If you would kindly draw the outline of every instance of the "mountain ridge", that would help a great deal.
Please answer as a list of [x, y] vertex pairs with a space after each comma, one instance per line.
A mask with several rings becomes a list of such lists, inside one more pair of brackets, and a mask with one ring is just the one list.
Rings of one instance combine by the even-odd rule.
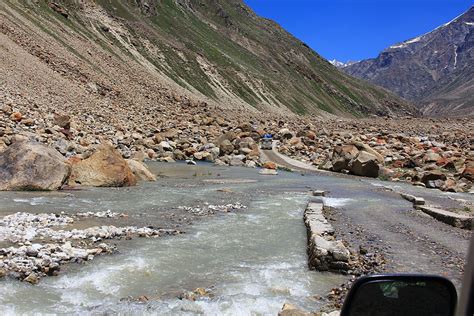
[[[306, 45], [292, 36], [273, 21], [259, 17], [241, 1], [203, 0], [198, 1], [178, 0], [149, 1], [105, 0], [86, 2], [71, 0], [52, 1], [38, 0], [34, 2], [18, 0], [8, 0], [0, 4], [3, 22], [1, 30], [5, 40], [13, 41], [35, 58], [39, 57], [48, 68], [68, 78], [68, 85], [75, 85], [70, 89], [90, 90], [105, 102], [119, 102], [128, 86], [140, 92], [145, 84], [152, 87], [156, 81], [168, 90], [186, 94], [224, 107], [241, 108], [247, 111], [307, 114], [322, 116], [407, 115], [417, 113], [408, 103], [383, 90], [342, 74]], [[6, 82], [16, 88], [20, 81], [12, 82], [14, 76]], [[129, 69], [136, 69], [132, 79]], [[38, 81], [34, 89], [42, 89]], [[140, 103], [141, 96], [135, 99]]]
[[394, 44], [384, 50], [375, 58], [364, 60], [357, 63], [340, 68], [344, 72], [385, 88], [410, 101], [415, 102], [426, 115], [442, 115], [455, 116], [474, 115], [474, 59], [474, 5], [467, 10], [467, 11], [450, 21], [429, 32], [402, 42]]

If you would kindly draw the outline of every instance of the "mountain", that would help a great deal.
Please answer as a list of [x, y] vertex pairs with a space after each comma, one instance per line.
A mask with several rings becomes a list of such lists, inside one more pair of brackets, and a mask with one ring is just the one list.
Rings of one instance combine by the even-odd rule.
[[428, 33], [406, 41], [391, 46], [382, 52], [375, 58], [362, 61], [342, 68], [344, 72], [385, 88], [408, 100], [415, 102], [425, 114], [430, 115], [455, 116], [474, 115], [474, 5], [460, 16]]
[[4, 93], [2, 97], [9, 102], [34, 102], [36, 106], [57, 109], [80, 108], [78, 104], [94, 105], [98, 109], [115, 107], [145, 109], [157, 103], [172, 106], [174, 101], [184, 95], [221, 107], [253, 112], [312, 114], [319, 116], [407, 115], [417, 112], [412, 106], [389, 92], [342, 73], [302, 42], [295, 38], [274, 22], [258, 16], [240, 0], [97, 0], [93, 1], [71, 0], [2, 0], [0, 4], [0, 74]]

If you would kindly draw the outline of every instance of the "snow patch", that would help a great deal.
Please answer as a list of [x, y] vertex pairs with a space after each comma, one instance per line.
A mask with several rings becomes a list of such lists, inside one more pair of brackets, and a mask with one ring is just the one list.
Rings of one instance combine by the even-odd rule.
[[418, 42], [421, 40], [421, 37], [417, 37], [415, 38], [414, 38], [405, 42], [405, 44], [409, 44], [413, 43]]
[[470, 26], [474, 26], [474, 22], [464, 22], [466, 25]]
[[343, 62], [341, 62], [335, 59], [329, 61], [330, 63], [338, 68], [343, 68], [347, 66], [347, 64]]

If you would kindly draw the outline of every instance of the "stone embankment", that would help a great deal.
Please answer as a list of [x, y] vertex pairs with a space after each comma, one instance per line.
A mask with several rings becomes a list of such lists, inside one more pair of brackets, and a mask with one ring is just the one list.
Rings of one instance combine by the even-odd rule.
[[411, 202], [412, 202], [414, 208], [425, 213], [438, 220], [454, 227], [470, 230], [474, 230], [474, 217], [467, 215], [459, 214], [449, 211], [444, 210], [434, 206], [426, 205], [425, 206], [426, 202], [423, 198], [414, 196], [409, 194], [401, 193], [400, 194], [403, 198]]
[[347, 273], [351, 268], [350, 256], [351, 254], [342, 241], [335, 239], [333, 227], [326, 219], [323, 213], [323, 202], [310, 202], [306, 208], [304, 214], [304, 221], [307, 228], [308, 248], [307, 247], [308, 257], [308, 264], [311, 269], [315, 269], [319, 271], [330, 271]]
[[474, 230], [474, 218], [470, 216], [458, 214], [456, 213], [444, 210], [432, 206], [420, 205], [415, 208], [423, 212], [440, 221], [452, 226], [464, 229], [470, 230]]

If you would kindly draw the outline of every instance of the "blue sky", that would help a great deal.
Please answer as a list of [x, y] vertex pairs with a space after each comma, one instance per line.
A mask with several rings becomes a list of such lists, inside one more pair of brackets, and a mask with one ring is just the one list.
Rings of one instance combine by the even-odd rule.
[[328, 59], [335, 59], [345, 62], [349, 60], [359, 60], [377, 56], [380, 51], [395, 43], [403, 41], [430, 31], [461, 14], [474, 4], [474, 0], [308, 0], [244, 0], [257, 14], [275, 20], [287, 30], [306, 43], [324, 57]]

